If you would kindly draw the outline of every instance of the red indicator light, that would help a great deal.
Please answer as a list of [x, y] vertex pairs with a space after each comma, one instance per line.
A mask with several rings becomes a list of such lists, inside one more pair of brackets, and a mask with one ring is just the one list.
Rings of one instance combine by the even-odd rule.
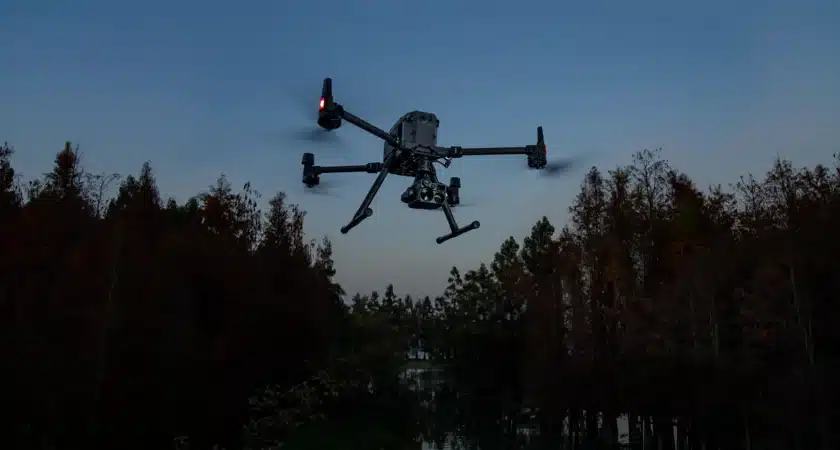
[[319, 111], [322, 110], [324, 110], [325, 106], [325, 99], [322, 97], [320, 100], [319, 107]]

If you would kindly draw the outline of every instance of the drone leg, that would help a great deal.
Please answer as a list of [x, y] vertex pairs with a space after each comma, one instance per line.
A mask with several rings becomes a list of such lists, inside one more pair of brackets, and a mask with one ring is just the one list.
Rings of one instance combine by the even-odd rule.
[[342, 234], [345, 234], [358, 225], [365, 219], [371, 216], [373, 212], [370, 205], [388, 174], [391, 160], [389, 158], [383, 166], [373, 184], [364, 199], [361, 205], [350, 222], [340, 230]]
[[479, 228], [481, 222], [475, 221], [468, 225], [461, 228], [459, 228], [450, 207], [445, 201], [442, 205], [443, 210], [451, 231], [449, 234], [436, 238], [436, 243], [441, 244], [451, 239], [459, 236], [469, 231]]

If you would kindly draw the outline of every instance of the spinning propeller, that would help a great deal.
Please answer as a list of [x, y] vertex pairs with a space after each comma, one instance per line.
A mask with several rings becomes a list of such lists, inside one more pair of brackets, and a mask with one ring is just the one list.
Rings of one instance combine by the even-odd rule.
[[309, 187], [303, 189], [303, 193], [311, 195], [339, 198], [342, 197], [337, 192], [346, 184], [337, 182], [333, 178], [329, 181], [320, 181], [317, 186]]
[[290, 91], [289, 96], [293, 102], [301, 117], [306, 120], [306, 125], [295, 126], [289, 129], [284, 133], [285, 137], [292, 141], [322, 144], [340, 144], [342, 140], [339, 135], [330, 129], [326, 129], [318, 125], [319, 116], [319, 112], [325, 108], [327, 99], [332, 102], [332, 86], [331, 81], [324, 83], [318, 109], [313, 108], [313, 100], [308, 92], [304, 92], [300, 90]]

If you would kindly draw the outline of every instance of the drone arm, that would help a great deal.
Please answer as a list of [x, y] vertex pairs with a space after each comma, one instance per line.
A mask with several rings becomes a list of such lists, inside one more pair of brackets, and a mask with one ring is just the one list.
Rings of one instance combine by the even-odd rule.
[[340, 105], [335, 105], [342, 119], [363, 130], [383, 140], [393, 147], [398, 149], [400, 146], [399, 142], [388, 133], [376, 126], [348, 112]]
[[542, 127], [540, 125], [537, 129], [537, 140], [536, 145], [530, 145], [515, 147], [494, 147], [472, 148], [465, 148], [456, 146], [450, 147], [437, 147], [436, 152], [442, 156], [449, 158], [459, 158], [465, 156], [509, 155], [527, 155], [530, 167], [539, 168], [545, 167], [545, 163], [547, 148], [544, 141], [544, 135]]
[[376, 173], [382, 169], [382, 163], [370, 163], [362, 165], [330, 166], [313, 166], [312, 168], [315, 175], [318, 175], [326, 173], [353, 173], [357, 172]]
[[377, 162], [360, 165], [332, 166], [318, 166], [314, 165], [314, 155], [310, 153], [305, 153], [302, 158], [303, 170], [303, 176], [302, 180], [305, 185], [312, 187], [319, 184], [319, 175], [327, 173], [347, 173], [358, 172], [375, 173], [381, 171], [383, 164]]
[[456, 146], [450, 147], [437, 147], [437, 152], [451, 158], [459, 158], [465, 156], [482, 156], [505, 155], [530, 155], [536, 150], [536, 146], [530, 145], [529, 146], [511, 147], [501, 147], [465, 148]]
[[443, 202], [442, 208], [449, 226], [450, 228], [450, 233], [446, 235], [436, 238], [436, 242], [440, 244], [459, 236], [469, 231], [479, 228], [480, 224], [477, 220], [467, 225], [459, 228], [452, 212], [451, 208], [447, 202]]

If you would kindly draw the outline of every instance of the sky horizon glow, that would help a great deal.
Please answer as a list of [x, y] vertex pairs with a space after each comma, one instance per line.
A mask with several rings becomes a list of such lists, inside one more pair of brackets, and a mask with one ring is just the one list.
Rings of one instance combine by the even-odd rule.
[[462, 201], [476, 206], [455, 211], [459, 224], [479, 220], [482, 227], [438, 246], [433, 239], [448, 232], [443, 213], [408, 210], [398, 198], [411, 179], [389, 176], [372, 206], [375, 214], [344, 236], [338, 230], [350, 220], [374, 178], [370, 174], [322, 175], [322, 179], [342, 184], [338, 197], [303, 195], [300, 160], [302, 152], [315, 152], [317, 164], [363, 164], [381, 159], [382, 142], [346, 124], [338, 131], [348, 146], [340, 149], [284, 141], [282, 133], [307, 122], [298, 100], [311, 98], [316, 109], [321, 78], [333, 77], [335, 98], [351, 112], [387, 130], [407, 110], [434, 112], [441, 119], [439, 145], [499, 146], [532, 144], [537, 125], [543, 125], [551, 155], [588, 155], [587, 165], [607, 170], [629, 163], [634, 151], [662, 148], [662, 156], [702, 187], [735, 182], [743, 174], [763, 175], [777, 155], [791, 160], [798, 167], [830, 162], [840, 143], [840, 2], [825, 0], [679, 3], [662, 1], [576, 3], [528, 0], [509, 3], [427, 1], [412, 7], [382, 0], [303, 2], [149, 1], [133, 5], [93, 0], [72, 2], [0, 0], [0, 58], [6, 70], [0, 70], [0, 138], [18, 149], [12, 164], [28, 179], [47, 171], [66, 140], [80, 145], [88, 171], [136, 174], [144, 161], [151, 161], [162, 195], [183, 200], [207, 188], [224, 172], [236, 188], [248, 181], [267, 199], [280, 190], [307, 211], [306, 228], [312, 239], [327, 235], [333, 240], [338, 279], [349, 293], [382, 290], [391, 282], [399, 294], [439, 295], [452, 265], [466, 271], [490, 259], [509, 235], [521, 240], [542, 215], [561, 228], [587, 167], [556, 180], [545, 180], [526, 170], [524, 157], [482, 157], [457, 159], [440, 177], [460, 176]]

